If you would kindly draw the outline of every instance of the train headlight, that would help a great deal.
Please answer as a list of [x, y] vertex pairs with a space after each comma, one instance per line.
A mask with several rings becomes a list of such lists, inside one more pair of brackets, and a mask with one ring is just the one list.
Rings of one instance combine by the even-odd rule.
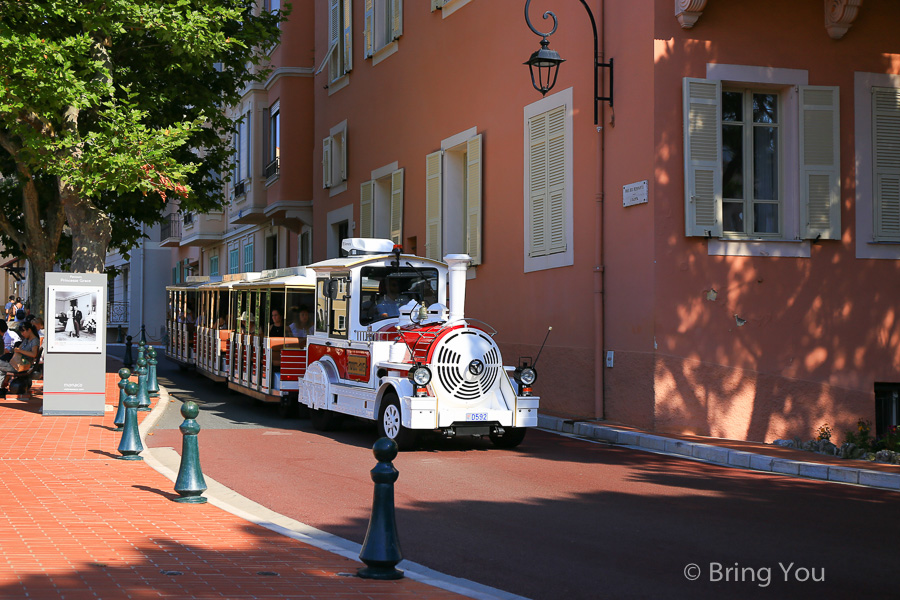
[[427, 385], [431, 381], [432, 375], [430, 369], [424, 366], [419, 366], [411, 370], [409, 377], [416, 386], [423, 387]]
[[532, 386], [536, 379], [536, 372], [533, 368], [529, 367], [522, 367], [518, 373], [518, 378], [521, 383], [526, 386]]

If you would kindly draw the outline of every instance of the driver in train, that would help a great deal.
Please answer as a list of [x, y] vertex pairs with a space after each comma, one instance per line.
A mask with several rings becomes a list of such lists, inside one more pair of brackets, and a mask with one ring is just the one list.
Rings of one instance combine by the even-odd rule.
[[376, 307], [376, 312], [380, 318], [399, 317], [400, 297], [400, 284], [399, 280], [393, 277], [388, 277], [380, 283], [384, 290]]

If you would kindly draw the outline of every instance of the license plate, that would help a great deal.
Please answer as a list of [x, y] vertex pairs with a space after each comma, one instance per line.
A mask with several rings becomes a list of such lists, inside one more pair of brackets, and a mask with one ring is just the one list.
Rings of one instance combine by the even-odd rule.
[[466, 421], [486, 421], [489, 413], [466, 413]]

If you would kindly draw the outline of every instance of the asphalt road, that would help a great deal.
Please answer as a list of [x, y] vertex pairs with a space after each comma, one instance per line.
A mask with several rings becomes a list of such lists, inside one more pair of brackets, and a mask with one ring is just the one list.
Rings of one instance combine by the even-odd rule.
[[[400, 474], [395, 491], [399, 535], [404, 557], [440, 571], [536, 599], [647, 598], [842, 597], [898, 598], [894, 566], [898, 557], [900, 493], [727, 468], [532, 431], [517, 450], [496, 450], [488, 442], [434, 441], [393, 461]], [[203, 473], [281, 514], [361, 544], [371, 509], [374, 427], [356, 423], [334, 433], [315, 432], [307, 420], [279, 420], [274, 406], [261, 406], [194, 373], [177, 371], [169, 360], [160, 362], [160, 380], [178, 400], [195, 399], [201, 407], [199, 443]], [[180, 417], [174, 403], [146, 440], [151, 447], [181, 447]]]

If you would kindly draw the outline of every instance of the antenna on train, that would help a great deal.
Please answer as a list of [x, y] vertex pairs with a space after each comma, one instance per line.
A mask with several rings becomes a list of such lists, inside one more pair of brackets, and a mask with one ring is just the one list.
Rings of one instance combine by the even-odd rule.
[[539, 350], [539, 352], [532, 365], [533, 369], [535, 367], [540, 357], [540, 355], [552, 329], [552, 326], [549, 326], [543, 342]]

